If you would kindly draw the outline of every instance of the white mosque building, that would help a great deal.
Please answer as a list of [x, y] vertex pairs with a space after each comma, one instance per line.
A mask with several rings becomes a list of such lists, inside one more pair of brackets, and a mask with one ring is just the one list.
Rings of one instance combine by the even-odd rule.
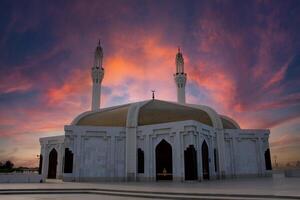
[[100, 42], [95, 51], [95, 61], [91, 71], [92, 85], [92, 101], [91, 110], [80, 114], [68, 125], [64, 127], [65, 135], [40, 138], [41, 151], [40, 158], [40, 172], [44, 178], [59, 178], [65, 181], [149, 181], [168, 180], [179, 181], [192, 180], [201, 181], [207, 179], [218, 179], [230, 177], [255, 176], [264, 176], [269, 175], [272, 168], [268, 140], [270, 131], [263, 129], [241, 129], [237, 122], [227, 116], [221, 115], [211, 108], [204, 105], [197, 105], [186, 103], [185, 96], [185, 87], [188, 75], [184, 72], [184, 59], [180, 49], [176, 56], [176, 73], [174, 74], [175, 84], [177, 88], [177, 103], [153, 99], [106, 108], [100, 108], [101, 84], [104, 77], [104, 69], [102, 64], [103, 52]]

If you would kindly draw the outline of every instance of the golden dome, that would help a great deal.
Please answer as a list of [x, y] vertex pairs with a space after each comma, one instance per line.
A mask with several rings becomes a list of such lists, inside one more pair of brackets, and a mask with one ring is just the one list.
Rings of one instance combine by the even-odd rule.
[[[211, 116], [205, 111], [200, 108], [191, 107], [186, 105], [164, 101], [158, 100], [149, 100], [139, 108], [138, 114], [137, 125], [139, 126], [172, 122], [188, 120], [194, 120], [207, 125], [213, 127]], [[130, 107], [138, 103], [133, 103], [109, 108], [101, 109], [95, 112], [87, 112], [80, 115], [73, 121], [72, 125], [91, 126], [97, 126], [120, 127], [126, 127], [127, 119], [134, 116], [128, 116], [128, 111]], [[216, 117], [222, 121], [223, 127], [225, 129], [235, 129], [239, 128], [237, 124], [231, 119], [225, 116], [221, 116], [217, 115]]]
[[92, 112], [80, 118], [76, 124], [76, 125], [89, 126], [109, 126], [124, 127], [126, 126], [127, 114], [130, 104], [126, 104], [128, 105], [122, 105], [122, 106], [105, 109], [94, 112]]
[[194, 120], [210, 126], [212, 126], [212, 121], [209, 116], [206, 112], [199, 109], [197, 109], [178, 104], [169, 102], [157, 100], [152, 100], [152, 101], [145, 105], [140, 109], [138, 120], [138, 125], [142, 126], [143, 125], [147, 125], [171, 122], [189, 120]]

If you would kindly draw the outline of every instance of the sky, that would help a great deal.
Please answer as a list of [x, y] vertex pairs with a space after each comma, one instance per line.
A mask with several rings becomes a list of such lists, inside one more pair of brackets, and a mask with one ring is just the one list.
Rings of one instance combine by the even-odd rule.
[[152, 97], [151, 90], [156, 89], [156, 99], [172, 101], [176, 100], [176, 88], [173, 77], [177, 47], [181, 48], [185, 61], [185, 68], [188, 78], [186, 89], [186, 102], [207, 105], [215, 109], [218, 113], [227, 115], [235, 119], [244, 129], [270, 129], [271, 133], [269, 139], [272, 158], [277, 157], [277, 162], [288, 162], [300, 160], [300, 1], [294, 0], [220, 1], [222, 0], [154, 1], [139, 0], [135, 1], [90, 1], [62, 0], [40, 1], [36, 0], [22, 1], [0, 0], [0, 160], [10, 159], [18, 166], [38, 166], [37, 156], [40, 152], [39, 141], [40, 137], [64, 134], [64, 125], [69, 124], [79, 114], [90, 109], [91, 101], [91, 82], [90, 71], [93, 64], [94, 51], [100, 38], [104, 52], [104, 61], [105, 75], [102, 85], [101, 107], [105, 107], [149, 99]]

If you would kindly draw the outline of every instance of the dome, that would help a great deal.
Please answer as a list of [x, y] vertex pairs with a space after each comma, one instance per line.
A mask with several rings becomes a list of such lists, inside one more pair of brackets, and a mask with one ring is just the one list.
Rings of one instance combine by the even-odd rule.
[[[138, 108], [137, 121], [137, 125], [139, 126], [156, 124], [172, 122], [188, 120], [194, 120], [212, 127], [214, 127], [213, 121], [220, 120], [224, 129], [236, 129], [240, 127], [236, 123], [228, 117], [224, 116], [220, 116], [217, 114], [213, 115], [210, 113], [208, 113], [209, 110], [203, 106], [194, 107], [187, 105], [180, 104], [166, 101], [156, 100], [150, 100], [145, 102]], [[127, 120], [134, 117], [128, 114], [129, 108], [136, 106], [141, 102], [129, 104], [119, 106], [102, 109], [92, 112], [93, 111], [86, 112], [78, 116], [72, 123], [73, 125], [88, 126], [99, 126], [122, 127], [126, 127]]]
[[107, 126], [124, 127], [126, 126], [127, 114], [130, 104], [126, 104], [128, 105], [123, 105], [121, 106], [104, 109], [100, 109], [99, 111], [93, 112], [88, 112], [84, 113], [76, 118], [72, 124], [86, 126]]
[[200, 122], [209, 126], [212, 126], [212, 121], [208, 114], [204, 111], [202, 110], [189, 107], [179, 104], [164, 101], [156, 100], [152, 100], [147, 104], [143, 106], [140, 110], [138, 118], [138, 125], [142, 126], [143, 125], [147, 125], [171, 122], [189, 120], [194, 120]]

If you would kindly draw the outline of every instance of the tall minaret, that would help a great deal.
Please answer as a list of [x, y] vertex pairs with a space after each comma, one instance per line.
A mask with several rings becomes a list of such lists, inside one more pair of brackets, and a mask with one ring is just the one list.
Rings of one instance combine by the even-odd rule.
[[180, 48], [178, 48], [178, 52], [176, 56], [175, 63], [176, 61], [176, 74], [174, 74], [174, 77], [177, 88], [177, 102], [180, 103], [185, 104], [185, 87], [187, 78], [187, 74], [185, 73], [184, 72], [184, 59], [182, 54], [180, 50]]
[[101, 85], [104, 75], [104, 69], [102, 65], [103, 55], [103, 50], [100, 44], [100, 39], [98, 45], [96, 48], [95, 53], [94, 64], [91, 71], [91, 75], [93, 84], [92, 89], [92, 103], [91, 107], [92, 111], [94, 111], [100, 108], [100, 101], [101, 89]]

